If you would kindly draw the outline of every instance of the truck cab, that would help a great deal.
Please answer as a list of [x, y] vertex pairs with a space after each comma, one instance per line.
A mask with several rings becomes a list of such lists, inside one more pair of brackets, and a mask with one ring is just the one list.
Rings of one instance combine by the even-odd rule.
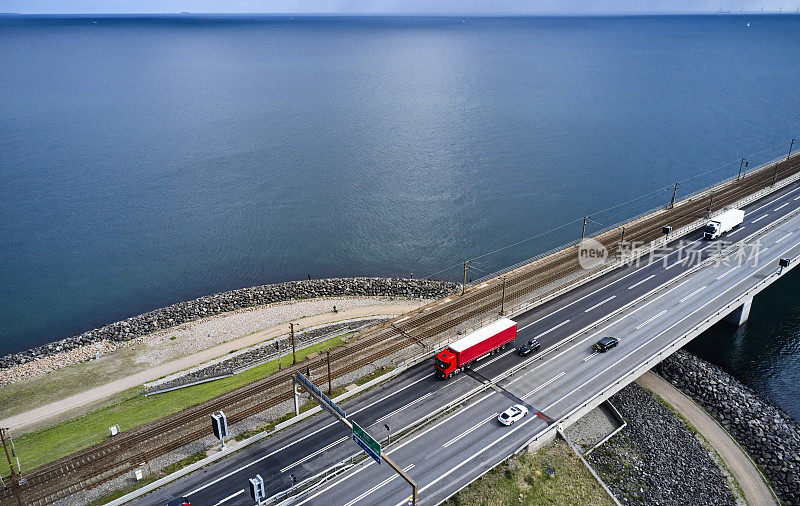
[[457, 359], [456, 355], [449, 351], [448, 349], [444, 349], [435, 357], [435, 367], [436, 375], [442, 378], [449, 378], [452, 373], [456, 370]]
[[711, 221], [705, 226], [704, 231], [704, 238], [708, 240], [714, 240], [721, 235], [720, 228], [721, 230], [721, 224], [716, 221]]

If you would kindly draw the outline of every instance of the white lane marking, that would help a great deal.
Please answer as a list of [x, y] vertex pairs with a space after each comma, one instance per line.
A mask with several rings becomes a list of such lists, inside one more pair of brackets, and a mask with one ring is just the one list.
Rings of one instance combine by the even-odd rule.
[[677, 261], [670, 265], [666, 267], [665, 266], [665, 270], [668, 270], [678, 265], [686, 263], [686, 259], [685, 258], [678, 261]]
[[653, 316], [652, 317], [636, 326], [635, 329], [638, 330], [655, 320], [667, 312], [667, 310], [662, 310], [662, 311]]
[[719, 280], [723, 278], [738, 268], [738, 266], [734, 266], [734, 267], [730, 269], [714, 279]]
[[728, 237], [734, 235], [743, 229], [747, 227], [744, 226], [740, 226], [735, 230], [734, 231], [727, 233]]
[[775, 244], [777, 244], [784, 240], [792, 235], [792, 233], [788, 233], [775, 241]]
[[791, 204], [788, 202], [774, 209], [774, 211], [777, 211]]
[[[674, 287], [657, 296], [653, 299], [626, 314], [619, 319], [611, 322], [601, 329], [576, 342], [548, 360], [539, 367], [541, 367], [552, 362], [573, 349], [578, 346], [584, 345], [588, 341], [590, 341], [597, 336], [604, 333], [609, 328], [619, 322], [631, 316], [649, 305], [679, 288], [690, 281], [692, 279], [687, 279]], [[585, 328], [572, 335], [575, 336], [587, 330], [586, 328]]]
[[616, 298], [616, 295], [611, 295], [613, 296], [609, 297], [585, 310], [584, 312], [588, 312], [598, 307], [615, 298]]
[[539, 334], [532, 339], [537, 339], [553, 331], [566, 324], [572, 321], [568, 319], [564, 321], [545, 331]]
[[632, 285], [628, 287], [628, 290], [632, 289], [646, 282], [655, 277], [655, 274], [653, 274]]
[[583, 359], [583, 362], [586, 362], [591, 359], [598, 355], [598, 352], [593, 352], [593, 353]]
[[[381, 488], [397, 478], [398, 474], [393, 474], [393, 475], [379, 483], [360, 495], [348, 502], [343, 505], [346, 506], [351, 506], [359, 501], [363, 499], [370, 494]], [[416, 466], [412, 464], [402, 470], [407, 472], [408, 471]]]
[[442, 445], [442, 447], [448, 447], [465, 436], [471, 433], [476, 430], [480, 427], [489, 422], [500, 414], [496, 411], [495, 413], [462, 433], [456, 436]]
[[216, 505], [213, 506], [218, 506], [235, 497], [245, 492], [245, 489], [242, 489], [237, 492], [236, 492], [225, 498], [214, 504]]
[[496, 357], [489, 361], [484, 363], [478, 367], [477, 367], [473, 369], [478, 370], [489, 365], [502, 358], [514, 352], [516, 350], [512, 348], [512, 349]]
[[549, 380], [543, 383], [521, 398], [521, 399], [525, 400], [530, 396], [536, 393], [547, 386], [567, 374], [563, 371], [557, 375]]
[[[555, 309], [549, 313], [518, 329], [520, 331], [545, 319], [560, 311], [569, 307], [603, 290], [621, 281], [622, 281], [646, 268], [650, 267], [657, 264], [649, 263], [642, 267], [613, 281], [582, 297], [570, 303]], [[698, 242], [702, 241], [702, 237], [687, 244], [664, 256], [666, 258], [685, 249]]]
[[281, 469], [280, 472], [283, 473], [290, 469], [299, 465], [328, 450], [334, 446], [340, 443], [349, 439], [350, 438], [346, 436], [329, 444], [313, 453], [312, 453], [301, 459]]
[[747, 213], [748, 215], [756, 212], [763, 208], [768, 206], [774, 202], [798, 190], [800, 190], [800, 187], [798, 187], [793, 190], [789, 191], [782, 195], [753, 210], [752, 210]]
[[401, 407], [374, 421], [374, 423], [379, 423], [389, 418], [397, 413], [406, 409], [420, 402], [426, 398], [436, 393], [436, 391], [432, 391]]
[[800, 199], [800, 196], [796, 197], [793, 199], [795, 201], [799, 199]]
[[[385, 453], [390, 454], [395, 452], [441, 426], [457, 416], [478, 405], [482, 402], [497, 392], [491, 391], [476, 401], [476, 402], [458, 410], [454, 413], [443, 420], [397, 446], [390, 449]], [[345, 476], [297, 504], [299, 506], [308, 502], [366, 469], [370, 467], [375, 461], [369, 460], [366, 464], [361, 466], [351, 473]]]
[[[217, 483], [278, 453], [304, 440], [309, 438], [326, 429], [339, 423], [338, 420], [327, 424], [314, 431], [291, 442], [259, 458], [236, 469], [226, 474], [221, 477], [207, 483], [190, 492], [183, 494], [186, 496], [192, 495]], [[427, 375], [419, 379], [400, 389], [393, 391], [388, 395], [373, 402], [353, 412], [352, 416], [367, 409], [378, 403], [388, 399], [399, 393], [424, 380], [427, 380], [431, 377]]]
[[752, 221], [752, 223], [756, 223], [761, 220], [765, 218], [770, 214], [768, 212], [760, 217]]
[[702, 291], [706, 288], [706, 285], [704, 285], [692, 292], [686, 296], [680, 299], [679, 298], [679, 303], [681, 303], [697, 294], [698, 293]]
[[[646, 341], [611, 365], [605, 368], [583, 383], [561, 397], [540, 411], [541, 412], [548, 412], [552, 407], [561, 402], [574, 393], [588, 384], [592, 383], [600, 375], [618, 365], [635, 353], [654, 340], [668, 332], [681, 323], [740, 285], [750, 280], [752, 276], [748, 276], [743, 279], [682, 318], [676, 322]], [[797, 246], [792, 246], [780, 254], [771, 261], [766, 262], [765, 268], [772, 265], [772, 261], [785, 255]], [[756, 270], [755, 273], [761, 272], [765, 267]], [[672, 343], [657, 351], [662, 351], [672, 344]]]

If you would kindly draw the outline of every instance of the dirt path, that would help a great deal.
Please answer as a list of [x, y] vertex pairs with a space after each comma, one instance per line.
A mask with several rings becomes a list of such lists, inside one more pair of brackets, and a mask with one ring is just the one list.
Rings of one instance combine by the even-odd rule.
[[187, 369], [237, 350], [286, 334], [288, 321], [300, 322], [303, 328], [355, 318], [384, 315], [395, 315], [404, 313], [420, 307], [426, 301], [397, 301], [399, 302], [351, 308], [334, 313], [330, 312], [293, 319], [186, 356], [154, 365], [144, 370], [105, 384], [0, 420], [0, 426], [12, 428], [17, 434], [24, 432], [26, 428], [36, 428], [46, 425], [48, 421], [63, 418], [64, 413], [77, 410], [84, 406], [96, 404], [115, 395], [142, 384], [181, 370]]
[[637, 380], [639, 384], [656, 394], [669, 404], [679, 413], [686, 418], [714, 448], [726, 464], [743, 491], [747, 502], [750, 506], [771, 505], [778, 504], [771, 490], [754, 464], [746, 453], [720, 425], [701, 407], [691, 399], [662, 378], [651, 372], [647, 372]]

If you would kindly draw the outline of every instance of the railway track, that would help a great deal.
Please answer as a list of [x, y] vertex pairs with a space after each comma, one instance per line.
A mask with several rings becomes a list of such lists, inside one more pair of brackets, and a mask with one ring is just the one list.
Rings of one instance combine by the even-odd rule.
[[[124, 432], [112, 438], [26, 473], [27, 484], [19, 490], [22, 502], [36, 506], [52, 503], [83, 489], [89, 489], [132, 470], [145, 462], [196, 441], [210, 434], [209, 416], [222, 408], [232, 425], [292, 398], [290, 378], [297, 370], [309, 368], [313, 378], [327, 377], [327, 362], [317, 357], [162, 419]], [[467, 289], [463, 295], [453, 295], [354, 335], [350, 342], [331, 351], [332, 378], [336, 379], [410, 347], [432, 347], [435, 338], [465, 323], [500, 309], [502, 280], [495, 278]], [[800, 171], [800, 155], [753, 171], [740, 180], [724, 182], [713, 189], [676, 203], [673, 208], [661, 210], [625, 224], [625, 242], [649, 243], [661, 237], [663, 225], [671, 225], [676, 230], [705, 218], [706, 214], [730, 205]], [[506, 303], [522, 300], [538, 290], [557, 291], [565, 277], [573, 284], [593, 272], [582, 270], [577, 261], [577, 244], [504, 274]], [[593, 237], [608, 249], [610, 256], [620, 253], [620, 232], [613, 230]], [[0, 504], [15, 504], [17, 500], [9, 489], [0, 492]]]

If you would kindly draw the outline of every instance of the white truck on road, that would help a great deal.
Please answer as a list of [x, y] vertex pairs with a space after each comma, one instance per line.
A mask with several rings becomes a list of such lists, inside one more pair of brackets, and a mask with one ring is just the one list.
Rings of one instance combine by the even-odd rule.
[[744, 218], [745, 213], [743, 210], [735, 209], [730, 209], [711, 219], [704, 228], [704, 238], [708, 240], [712, 240], [716, 239], [724, 233], [728, 232], [742, 223]]

